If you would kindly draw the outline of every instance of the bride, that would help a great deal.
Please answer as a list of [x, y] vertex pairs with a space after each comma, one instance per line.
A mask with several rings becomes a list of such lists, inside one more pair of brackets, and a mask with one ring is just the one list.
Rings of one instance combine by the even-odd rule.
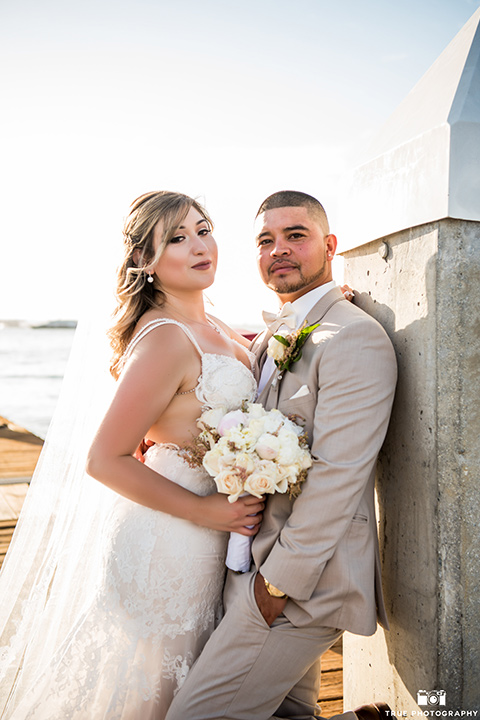
[[[162, 720], [174, 695], [215, 626], [220, 614], [227, 530], [249, 535], [258, 531], [263, 503], [250, 495], [231, 505], [223, 495], [215, 493], [211, 478], [202, 469], [189, 467], [178, 452], [199, 432], [195, 422], [203, 409], [224, 406], [230, 410], [255, 399], [256, 385], [252, 371], [253, 359], [241, 337], [205, 312], [202, 293], [214, 280], [218, 253], [207, 213], [197, 202], [184, 195], [168, 192], [153, 192], [140, 196], [132, 205], [124, 227], [125, 253], [118, 275], [116, 321], [109, 335], [114, 354], [110, 371], [117, 381], [110, 405], [88, 449], [87, 473], [101, 483], [94, 482], [68, 457], [63, 478], [58, 482], [58, 455], [48, 463], [48, 436], [45, 461], [37, 485], [46, 473], [41, 492], [30, 488], [26, 511], [1, 578], [0, 591], [10, 598], [0, 625], [3, 646], [0, 652], [0, 717], [7, 719]], [[134, 455], [144, 436], [152, 443], [141, 463]], [[38, 527], [34, 548], [21, 541], [33, 526]], [[77, 443], [77, 430], [72, 437], [61, 436], [60, 450]], [[74, 383], [78, 397], [89, 388], [80, 381]], [[68, 494], [69, 507], [55, 499]], [[26, 554], [36, 559], [24, 570]]]

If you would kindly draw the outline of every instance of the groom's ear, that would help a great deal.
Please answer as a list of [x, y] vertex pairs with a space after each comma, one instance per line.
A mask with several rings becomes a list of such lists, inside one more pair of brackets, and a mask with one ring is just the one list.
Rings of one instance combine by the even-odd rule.
[[334, 234], [329, 234], [324, 238], [325, 242], [325, 246], [327, 254], [327, 259], [332, 260], [335, 254], [337, 246], [337, 238]]

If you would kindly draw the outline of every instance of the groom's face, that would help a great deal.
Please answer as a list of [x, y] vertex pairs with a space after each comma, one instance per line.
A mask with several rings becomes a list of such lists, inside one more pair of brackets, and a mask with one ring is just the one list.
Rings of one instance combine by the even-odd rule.
[[325, 235], [318, 221], [310, 215], [306, 207], [284, 207], [268, 210], [257, 217], [255, 228], [257, 251], [257, 262], [261, 277], [265, 284], [277, 293], [282, 302], [293, 301], [307, 292], [332, 279], [331, 262], [336, 250], [336, 239], [334, 235]]

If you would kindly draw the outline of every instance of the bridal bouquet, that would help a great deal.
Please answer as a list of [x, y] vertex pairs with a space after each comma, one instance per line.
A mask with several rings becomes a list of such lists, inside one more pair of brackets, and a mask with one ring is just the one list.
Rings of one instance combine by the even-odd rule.
[[[285, 416], [276, 409], [266, 411], [259, 403], [244, 403], [241, 409], [228, 412], [222, 407], [204, 411], [197, 423], [201, 431], [193, 444], [182, 453], [189, 463], [197, 466], [202, 465], [214, 479], [219, 492], [227, 494], [229, 502], [235, 502], [241, 494], [248, 493], [257, 497], [275, 492], [288, 493], [290, 497], [297, 497], [312, 461], [304, 431], [293, 419]], [[235, 571], [247, 571], [250, 566], [250, 548], [252, 539], [237, 533], [231, 533], [227, 555], [226, 565]]]

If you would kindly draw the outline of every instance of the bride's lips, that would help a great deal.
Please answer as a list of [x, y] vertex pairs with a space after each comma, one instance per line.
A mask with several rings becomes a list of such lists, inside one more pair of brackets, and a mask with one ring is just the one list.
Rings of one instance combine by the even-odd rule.
[[193, 266], [192, 265], [192, 269], [203, 270], [207, 270], [211, 267], [212, 263], [211, 261], [203, 261], [197, 264]]

